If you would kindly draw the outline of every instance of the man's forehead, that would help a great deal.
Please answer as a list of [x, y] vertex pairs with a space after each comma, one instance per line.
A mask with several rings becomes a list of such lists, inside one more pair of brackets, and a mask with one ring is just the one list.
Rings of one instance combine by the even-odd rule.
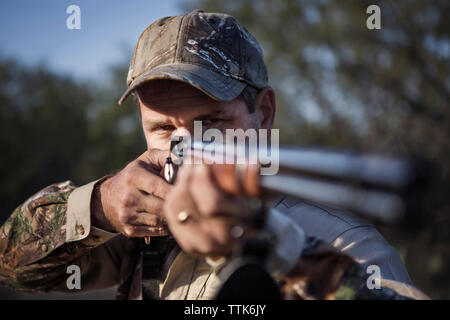
[[216, 101], [214, 100], [198, 89], [186, 83], [180, 81], [170, 80], [156, 80], [145, 83], [136, 90], [141, 100], [145, 104], [150, 104], [154, 103], [163, 102], [170, 100], [195, 99], [204, 101], [205, 103], [210, 102], [212, 103]]

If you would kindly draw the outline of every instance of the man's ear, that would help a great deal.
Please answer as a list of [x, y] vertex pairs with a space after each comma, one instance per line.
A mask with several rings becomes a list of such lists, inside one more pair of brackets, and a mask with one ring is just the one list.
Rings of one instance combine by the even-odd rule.
[[272, 129], [275, 115], [276, 107], [275, 93], [272, 87], [268, 86], [261, 90], [258, 94], [255, 107], [255, 111], [257, 114], [257, 118], [260, 125], [260, 128], [265, 129]]

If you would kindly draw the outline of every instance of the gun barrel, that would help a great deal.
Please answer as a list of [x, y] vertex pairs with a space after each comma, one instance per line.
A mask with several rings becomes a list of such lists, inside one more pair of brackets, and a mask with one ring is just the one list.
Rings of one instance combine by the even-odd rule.
[[[304, 200], [343, 208], [366, 217], [380, 220], [386, 223], [394, 223], [400, 221], [404, 216], [407, 207], [405, 193], [415, 180], [415, 174], [414, 165], [409, 161], [399, 158], [391, 158], [375, 155], [344, 152], [320, 149], [304, 148], [255, 149], [250, 150], [247, 145], [234, 145], [234, 155], [243, 155], [255, 158], [255, 152], [258, 161], [264, 166], [278, 165], [278, 173], [271, 175], [260, 175], [260, 188], [271, 193], [287, 194]], [[215, 159], [224, 159], [230, 155], [220, 149], [229, 152], [230, 148], [212, 149], [210, 144], [195, 142], [188, 147], [180, 145], [181, 149], [173, 153], [180, 157], [190, 154], [203, 157], [209, 157], [213, 153]]]
[[296, 171], [300, 174], [322, 177], [326, 179], [332, 179], [350, 182], [354, 184], [363, 184], [384, 189], [401, 190], [405, 188], [413, 179], [413, 167], [411, 163], [405, 160], [398, 158], [390, 158], [373, 155], [360, 154], [314, 149], [293, 149], [281, 148], [279, 151], [279, 165], [280, 171]]

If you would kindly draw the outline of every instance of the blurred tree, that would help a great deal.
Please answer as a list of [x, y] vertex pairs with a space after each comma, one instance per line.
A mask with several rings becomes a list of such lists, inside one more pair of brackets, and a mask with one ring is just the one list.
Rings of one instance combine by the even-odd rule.
[[79, 184], [83, 184], [119, 169], [146, 149], [138, 115], [131, 100], [121, 107], [117, 105], [118, 98], [124, 90], [127, 67], [123, 65], [112, 68], [109, 82], [105, 85], [101, 86], [90, 83], [79, 83], [68, 77], [52, 73], [41, 66], [26, 68], [9, 59], [2, 59], [0, 64], [0, 146], [2, 153], [0, 164], [0, 199], [1, 219], [2, 223], [16, 206], [34, 193], [49, 184], [70, 179]]
[[125, 164], [138, 156], [145, 151], [146, 147], [138, 111], [131, 97], [121, 106], [118, 105], [118, 100], [127, 87], [125, 81], [128, 70], [128, 60], [126, 63], [115, 65], [109, 71], [107, 86], [97, 86], [96, 94], [92, 105], [89, 110], [89, 126], [88, 135], [89, 147], [88, 152], [85, 152], [82, 161], [83, 165], [80, 169], [79, 176], [84, 181], [89, 181], [100, 175], [113, 172], [123, 168]]
[[[53, 73], [43, 66], [35, 67], [25, 67], [13, 60], [0, 57], [0, 223], [3, 223], [16, 207], [37, 191], [52, 183], [71, 180], [80, 185], [96, 179], [104, 175], [118, 170], [146, 149], [138, 114], [130, 98], [125, 105], [118, 107], [117, 102], [125, 87], [125, 82], [128, 66], [124, 63], [112, 68], [106, 78], [106, 84], [98, 85], [93, 83], [76, 81], [68, 77]], [[0, 286], [0, 298], [17, 299], [114, 299], [115, 289], [97, 290], [93, 292], [73, 294], [52, 293], [44, 294], [18, 293]]]
[[[433, 161], [441, 172], [435, 183], [433, 202], [429, 209], [429, 223], [415, 234], [380, 226], [383, 233], [400, 252], [415, 284], [433, 297], [450, 298], [450, 200], [448, 196], [450, 189], [450, 80], [449, 73], [450, 57], [449, 18], [450, 2], [445, 0], [423, 1], [418, 0], [400, 1], [264, 0], [196, 0], [185, 2], [186, 11], [199, 7], [209, 12], [223, 12], [233, 15], [259, 40], [264, 50], [271, 85], [277, 90], [278, 107], [276, 122], [282, 142], [288, 144], [325, 146], [426, 158]], [[366, 28], [367, 6], [377, 4], [381, 9], [381, 30], [370, 30]]]
[[20, 203], [33, 193], [47, 184], [69, 177], [78, 164], [87, 135], [87, 123], [85, 113], [87, 105], [91, 103], [92, 98], [88, 88], [77, 84], [65, 77], [53, 75], [42, 67], [37, 67], [31, 70], [25, 69], [12, 60], [1, 60], [0, 65], [0, 142], [2, 153], [0, 168], [0, 189], [2, 220]]

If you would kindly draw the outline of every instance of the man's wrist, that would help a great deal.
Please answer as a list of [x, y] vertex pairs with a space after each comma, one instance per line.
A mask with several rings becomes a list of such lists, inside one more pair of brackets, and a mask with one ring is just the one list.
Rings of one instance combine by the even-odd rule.
[[102, 202], [102, 186], [110, 177], [108, 176], [101, 180], [94, 186], [91, 203], [91, 224], [96, 227], [104, 230], [110, 232], [117, 232], [111, 224], [107, 218], [105, 214], [104, 209]]

